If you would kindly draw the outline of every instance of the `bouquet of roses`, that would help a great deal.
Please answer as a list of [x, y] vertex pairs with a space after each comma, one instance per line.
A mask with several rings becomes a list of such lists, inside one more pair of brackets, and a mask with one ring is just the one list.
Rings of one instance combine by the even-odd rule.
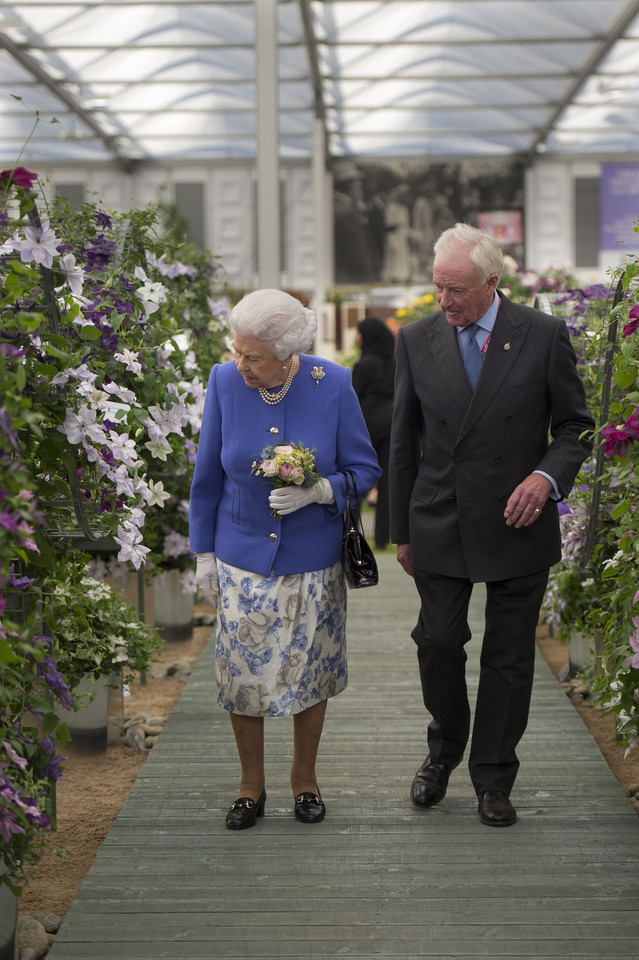
[[[270, 480], [274, 487], [283, 487], [293, 484], [299, 486], [312, 487], [320, 478], [316, 468], [314, 453], [316, 448], [309, 450], [300, 441], [292, 444], [280, 443], [266, 447], [252, 463], [251, 476], [262, 476]], [[273, 511], [273, 516], [278, 516], [277, 511]]]

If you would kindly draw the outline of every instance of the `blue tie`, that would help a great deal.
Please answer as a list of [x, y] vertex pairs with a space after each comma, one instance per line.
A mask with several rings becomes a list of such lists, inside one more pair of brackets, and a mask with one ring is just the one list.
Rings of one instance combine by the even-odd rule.
[[475, 322], [459, 332], [459, 344], [463, 362], [470, 385], [474, 391], [482, 365], [482, 354], [476, 339], [477, 328]]

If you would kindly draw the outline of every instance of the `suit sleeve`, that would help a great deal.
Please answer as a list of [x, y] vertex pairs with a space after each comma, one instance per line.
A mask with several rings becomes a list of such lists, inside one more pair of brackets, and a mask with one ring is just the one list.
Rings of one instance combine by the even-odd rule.
[[550, 406], [551, 412], [550, 431], [552, 440], [544, 457], [537, 467], [555, 479], [562, 498], [568, 495], [582, 463], [592, 450], [594, 421], [588, 407], [583, 383], [578, 371], [576, 359], [566, 324], [562, 322], [557, 324], [549, 359], [548, 383], [550, 392]]
[[389, 474], [391, 513], [391, 541], [398, 544], [409, 542], [409, 505], [421, 455], [423, 424], [421, 409], [415, 389], [408, 354], [404, 330], [399, 330], [396, 350], [395, 398], [391, 434], [391, 445]]

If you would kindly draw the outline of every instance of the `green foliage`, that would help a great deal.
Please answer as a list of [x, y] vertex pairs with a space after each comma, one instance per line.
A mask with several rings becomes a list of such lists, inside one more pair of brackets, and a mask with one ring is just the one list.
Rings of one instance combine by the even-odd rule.
[[155, 206], [118, 215], [89, 202], [76, 209], [58, 197], [48, 211], [35, 186], [36, 175], [20, 167], [0, 173], [0, 654], [0, 847], [7, 871], [0, 881], [16, 887], [28, 861], [36, 859], [50, 822], [48, 803], [51, 782], [61, 776], [58, 750], [69, 734], [54, 705], [73, 710], [72, 692], [81, 678], [147, 670], [161, 640], [111, 588], [86, 576], [86, 558], [74, 548], [97, 536], [118, 552], [121, 562], [153, 570], [179, 567], [187, 590], [195, 590], [192, 558], [188, 549], [186, 512], [206, 379], [225, 348], [227, 307], [213, 295], [218, 267], [209, 253], [195, 248], [162, 224]]

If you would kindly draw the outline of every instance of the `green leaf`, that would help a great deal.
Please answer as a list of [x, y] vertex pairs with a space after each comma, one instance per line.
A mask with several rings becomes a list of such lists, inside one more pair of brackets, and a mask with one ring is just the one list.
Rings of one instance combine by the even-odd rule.
[[631, 502], [627, 500], [623, 500], [612, 510], [611, 515], [613, 519], [618, 519], [628, 513], [631, 508]]
[[79, 333], [81, 339], [89, 341], [93, 341], [98, 340], [101, 336], [101, 331], [94, 326], [88, 324], [81, 327]]
[[42, 324], [45, 318], [44, 314], [32, 312], [19, 313], [18, 320], [20, 325], [26, 328], [30, 332], [31, 332], [39, 328]]
[[43, 346], [47, 354], [68, 362], [70, 359], [70, 355], [65, 351], [59, 348], [50, 341], [48, 342], [43, 342]]
[[45, 714], [42, 720], [42, 729], [45, 734], [49, 734], [53, 732], [56, 728], [58, 724], [58, 718], [55, 713], [49, 712]]
[[11, 646], [5, 641], [0, 641], [0, 663], [7, 664], [15, 662], [19, 659], [13, 652]]
[[26, 379], [27, 379], [25, 366], [22, 364], [16, 368], [16, 384], [18, 391], [22, 392], [26, 385]]
[[36, 363], [34, 366], [34, 371], [37, 376], [52, 377], [56, 375], [58, 371], [57, 367], [51, 364], [43, 363]]
[[71, 741], [71, 736], [68, 725], [62, 721], [58, 726], [56, 730], [56, 740], [59, 747], [63, 747]]

